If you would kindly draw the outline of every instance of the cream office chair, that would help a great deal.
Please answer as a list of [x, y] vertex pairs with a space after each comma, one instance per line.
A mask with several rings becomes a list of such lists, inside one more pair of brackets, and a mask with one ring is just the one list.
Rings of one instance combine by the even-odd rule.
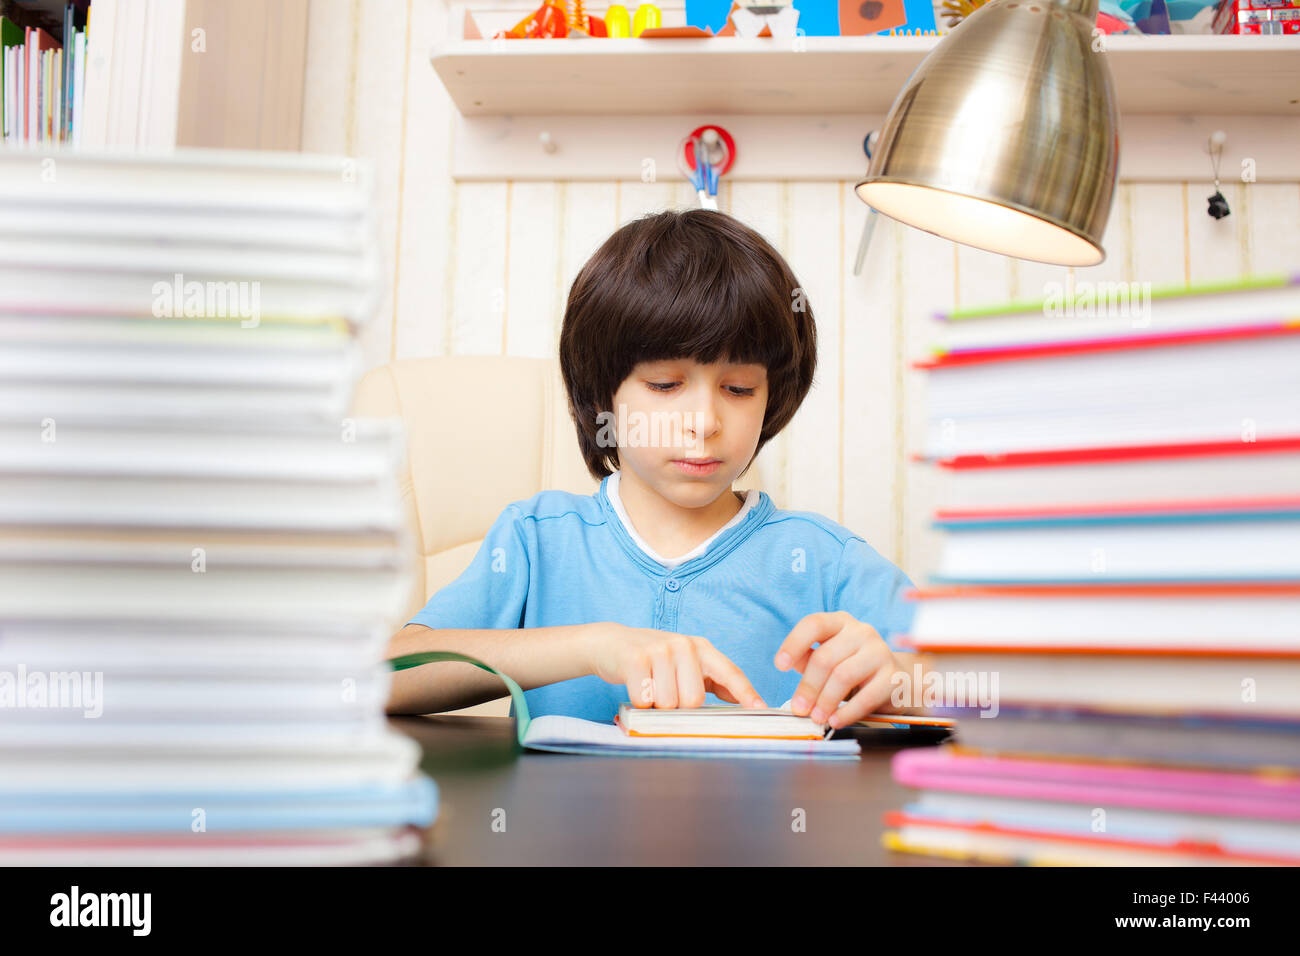
[[[452, 356], [401, 360], [371, 369], [358, 383], [351, 410], [359, 417], [401, 417], [406, 429], [407, 456], [399, 480], [417, 554], [414, 588], [403, 621], [408, 620], [438, 591], [467, 568], [493, 522], [510, 502], [527, 498], [541, 490], [558, 489], [588, 496], [598, 487], [582, 460], [556, 360], [493, 356]], [[461, 714], [507, 716], [509, 697], [454, 712]], [[736, 485], [742, 488], [761, 488], [757, 463]]]
[[[351, 405], [356, 416], [401, 417], [406, 431], [407, 456], [399, 481], [416, 551], [413, 593], [403, 620], [408, 620], [440, 589], [452, 581], [468, 566], [491, 525], [507, 504], [550, 488], [590, 495], [599, 484], [588, 474], [580, 454], [557, 364], [554, 360], [491, 356], [454, 356], [401, 360], [372, 369], [359, 382]], [[509, 710], [508, 697], [456, 712], [505, 716]]]

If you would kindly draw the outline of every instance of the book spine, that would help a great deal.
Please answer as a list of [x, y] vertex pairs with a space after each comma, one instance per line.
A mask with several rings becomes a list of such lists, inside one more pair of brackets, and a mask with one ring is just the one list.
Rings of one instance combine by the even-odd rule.
[[64, 11], [62, 105], [59, 120], [60, 129], [59, 140], [65, 142], [69, 140], [72, 91], [74, 42], [75, 38], [73, 22], [73, 8], [71, 3], [65, 3]]
[[52, 61], [52, 106], [50, 118], [51, 126], [51, 141], [61, 142], [63, 138], [62, 131], [62, 120], [64, 89], [63, 84], [64, 69], [62, 49], [53, 52]]
[[35, 50], [30, 28], [25, 28], [24, 57], [24, 85], [23, 89], [24, 107], [23, 142], [31, 142], [32, 130], [32, 117], [35, 110], [34, 66]]
[[3, 107], [4, 111], [4, 121], [3, 134], [5, 142], [10, 142], [10, 135], [12, 115], [12, 111], [10, 106], [12, 94], [12, 80], [10, 47], [4, 47], [0, 60], [0, 69], [3, 69], [4, 99]]
[[26, 46], [16, 50], [16, 67], [17, 79], [15, 91], [15, 98], [17, 105], [18, 124], [15, 133], [16, 141], [23, 143], [26, 139], [27, 105], [27, 63]]
[[36, 142], [44, 142], [46, 138], [46, 133], [48, 85], [47, 81], [49, 57], [47, 51], [38, 50], [37, 105], [37, 113]]
[[73, 146], [80, 146], [82, 135], [85, 94], [86, 30], [76, 33], [74, 77], [73, 82], [75, 99], [72, 117]]

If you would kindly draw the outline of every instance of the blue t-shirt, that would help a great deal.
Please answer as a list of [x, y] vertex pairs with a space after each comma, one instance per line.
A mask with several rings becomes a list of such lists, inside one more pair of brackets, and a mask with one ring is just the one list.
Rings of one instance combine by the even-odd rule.
[[[669, 570], [641, 550], [623, 525], [606, 493], [609, 476], [591, 496], [548, 490], [507, 506], [491, 527], [471, 564], [458, 578], [437, 592], [410, 622], [436, 629], [516, 629], [607, 622], [705, 637], [742, 670], [769, 707], [778, 706], [793, 695], [802, 677], [798, 670], [778, 671], [772, 660], [793, 626], [810, 613], [842, 610], [873, 626], [889, 645], [910, 627], [915, 605], [903, 597], [911, 579], [857, 535], [816, 512], [778, 510], [765, 492], [738, 523], [722, 532], [703, 553]], [[612, 722], [620, 704], [629, 701], [626, 685], [612, 685], [593, 674], [525, 691], [530, 716], [561, 714], [602, 722]], [[705, 703], [724, 703], [710, 692]]]

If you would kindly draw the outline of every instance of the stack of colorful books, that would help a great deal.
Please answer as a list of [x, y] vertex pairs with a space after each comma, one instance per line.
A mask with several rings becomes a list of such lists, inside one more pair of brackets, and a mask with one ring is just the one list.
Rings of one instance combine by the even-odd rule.
[[[80, 30], [76, 29], [77, 8], [67, 2], [63, 7], [61, 27], [51, 24], [50, 31], [41, 26], [22, 26], [5, 16], [0, 16], [0, 129], [5, 143], [78, 143], [81, 138], [85, 107], [85, 86], [87, 55], [87, 25], [83, 16]], [[40, 11], [29, 11], [35, 20]]]
[[1087, 302], [1067, 293], [1033, 305], [945, 316], [941, 347], [927, 360], [929, 436], [922, 457], [943, 473], [943, 505], [935, 519], [945, 538], [937, 573], [911, 596], [919, 602], [907, 646], [933, 655], [934, 670], [918, 682], [918, 703], [959, 720], [955, 739], [941, 748], [900, 752], [892, 765], [897, 781], [921, 790], [918, 800], [887, 816], [886, 846], [904, 851], [983, 860], [1078, 864], [1300, 864], [1300, 278], [1278, 278], [1138, 294], [1090, 289]]
[[388, 727], [384, 711], [391, 675], [384, 649], [409, 599], [411, 546], [396, 476], [404, 441], [398, 423], [348, 417], [358, 358], [357, 334], [376, 307], [378, 276], [371, 178], [353, 159], [187, 150], [160, 157], [16, 151], [0, 154], [0, 512], [0, 864], [292, 864], [383, 862], [417, 856], [436, 809], [436, 787], [418, 772], [419, 747]]

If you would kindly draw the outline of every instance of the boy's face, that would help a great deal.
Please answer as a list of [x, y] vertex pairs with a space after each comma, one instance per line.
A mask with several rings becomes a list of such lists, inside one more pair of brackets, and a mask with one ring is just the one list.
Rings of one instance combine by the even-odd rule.
[[707, 365], [687, 358], [639, 363], [612, 398], [617, 421], [620, 464], [664, 498], [686, 508], [703, 507], [728, 490], [752, 458], [760, 436], [767, 404], [767, 373], [764, 365], [723, 362]]

